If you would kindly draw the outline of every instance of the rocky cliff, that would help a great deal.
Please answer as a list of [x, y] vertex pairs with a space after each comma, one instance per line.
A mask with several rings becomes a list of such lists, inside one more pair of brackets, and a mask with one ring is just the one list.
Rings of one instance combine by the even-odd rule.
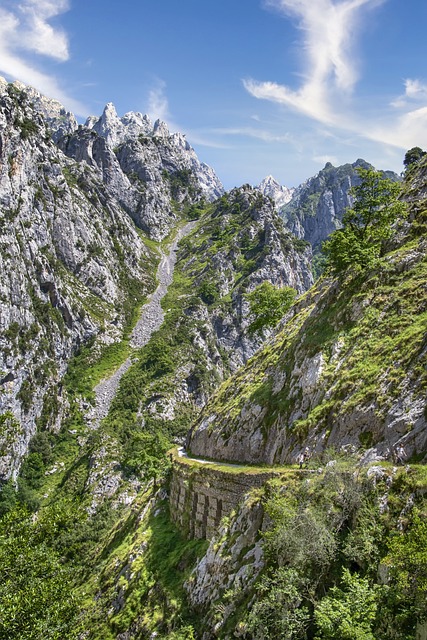
[[[341, 221], [346, 209], [352, 206], [353, 202], [350, 192], [351, 187], [360, 183], [357, 171], [358, 167], [366, 168], [372, 165], [359, 158], [355, 163], [334, 167], [329, 161], [317, 175], [309, 179], [293, 191], [291, 199], [280, 208], [280, 213], [286, 225], [296, 236], [309, 242], [316, 250], [320, 249], [320, 245], [332, 232], [341, 227]], [[387, 170], [384, 175], [394, 180], [400, 180], [399, 176]]]
[[33, 106], [33, 92], [17, 86], [4, 84], [0, 86], [1, 142], [0, 146], [1, 278], [1, 358], [0, 363], [2, 390], [0, 398], [2, 415], [11, 417], [2, 426], [2, 446], [1, 475], [6, 477], [16, 470], [34, 432], [37, 419], [52, 426], [60, 415], [62, 398], [60, 382], [70, 357], [79, 345], [98, 335], [105, 344], [117, 339], [129, 317], [129, 311], [152, 285], [152, 260], [132, 221], [105, 185], [99, 168], [67, 159], [51, 139], [48, 123], [40, 111], [40, 105]]
[[[149, 420], [162, 415], [166, 421], [182, 411], [202, 405], [213, 387], [254, 353], [262, 339], [247, 335], [248, 307], [244, 294], [266, 279], [278, 286], [287, 284], [302, 292], [311, 285], [310, 253], [285, 231], [270, 202], [251, 189], [237, 190], [211, 208], [207, 203], [222, 193], [222, 187], [212, 169], [201, 163], [181, 134], [170, 134], [164, 122], [152, 125], [147, 116], [130, 112], [120, 119], [110, 103], [100, 118], [91, 117], [83, 127], [57, 103], [20, 84], [1, 82], [1, 211], [3, 218], [1, 352], [3, 436], [3, 478], [16, 472], [36, 428], [58, 428], [69, 407], [60, 385], [69, 361], [80, 346], [95, 338], [98, 345], [119, 341], [134, 309], [153, 284], [155, 255], [136, 226], [158, 239], [164, 237], [183, 218], [201, 219], [181, 250], [180, 270], [186, 284], [168, 297], [175, 313], [162, 330], [168, 342], [181, 324], [185, 347], [177, 343], [173, 381], [169, 375], [173, 397], [152, 389], [146, 401]], [[195, 357], [187, 359], [191, 346]]]
[[295, 189], [280, 185], [270, 174], [259, 184], [257, 188], [263, 195], [272, 199], [275, 205], [277, 210], [279, 210], [287, 204], [292, 198]]
[[[319, 453], [329, 447], [344, 447], [369, 450], [371, 455], [389, 458], [397, 442], [404, 444], [407, 458], [424, 459], [427, 452], [426, 427], [426, 344], [425, 340], [426, 306], [426, 241], [423, 229], [424, 204], [419, 198], [412, 210], [412, 225], [396, 230], [392, 245], [376, 269], [335, 280], [323, 279], [298, 302], [283, 321], [281, 331], [233, 378], [229, 379], [208, 405], [188, 437], [191, 453], [217, 459], [272, 463], [293, 462], [304, 445]], [[421, 166], [404, 188], [412, 195], [415, 188], [422, 192], [425, 168]]]
[[269, 333], [254, 335], [248, 330], [251, 320], [250, 307], [245, 295], [266, 280], [277, 286], [294, 286], [300, 294], [311, 285], [310, 251], [302, 246], [286, 231], [271, 202], [248, 186], [233, 191], [205, 209], [195, 207], [189, 212], [195, 217], [193, 229], [180, 243], [173, 281], [162, 301], [164, 322], [135, 360], [134, 364], [123, 378], [106, 423], [115, 425], [116, 451], [124, 446], [123, 469], [130, 468], [139, 475], [145, 475], [147, 462], [143, 456], [139, 461], [133, 452], [138, 446], [141, 432], [177, 438], [184, 436], [190, 423], [218, 385], [252, 356]]
[[[153, 125], [148, 117], [139, 113], [130, 112], [119, 118], [113, 105], [109, 102], [101, 116], [88, 118], [83, 135], [79, 132], [60, 143], [66, 154], [85, 158], [96, 163], [104, 169], [104, 181], [118, 183], [118, 190], [126, 199], [124, 205], [136, 224], [158, 240], [167, 235], [179, 219], [179, 204], [191, 204], [200, 200], [213, 201], [225, 191], [214, 171], [198, 159], [194, 151], [181, 133], [170, 134], [166, 124], [158, 120]], [[99, 137], [105, 140], [107, 152], [100, 149]], [[96, 134], [91, 139], [88, 130]], [[126, 182], [127, 192], [122, 189]]]
[[[81, 128], [61, 106], [20, 85], [0, 84], [0, 470], [2, 478], [0, 497], [0, 636], [22, 638], [28, 632], [26, 610], [42, 636], [97, 640], [163, 637], [171, 640], [285, 637], [327, 638], [329, 615], [337, 630], [334, 637], [415, 637], [425, 619], [425, 472], [422, 465], [394, 467], [385, 461], [362, 470], [359, 462], [388, 457], [396, 442], [404, 444], [406, 458], [426, 459], [426, 301], [427, 161], [408, 170], [404, 190], [411, 207], [408, 220], [397, 227], [377, 268], [340, 279], [324, 278], [312, 288], [311, 248], [290, 232], [276, 212], [273, 200], [247, 185], [209, 202], [222, 191], [212, 172], [200, 164], [180, 134], [170, 135], [165, 125], [133, 112], [119, 118], [111, 105]], [[264, 282], [295, 287], [299, 298], [277, 329], [255, 335], [249, 329], [252, 318], [247, 295]], [[188, 447], [199, 456], [262, 464], [257, 468], [187, 460], [188, 468], [166, 455], [174, 440], [181, 439], [195, 419]], [[265, 469], [265, 463], [291, 462], [307, 444], [314, 454], [311, 468]], [[158, 289], [140, 310], [154, 283], [157, 265]], [[168, 243], [154, 241], [173, 231]]]

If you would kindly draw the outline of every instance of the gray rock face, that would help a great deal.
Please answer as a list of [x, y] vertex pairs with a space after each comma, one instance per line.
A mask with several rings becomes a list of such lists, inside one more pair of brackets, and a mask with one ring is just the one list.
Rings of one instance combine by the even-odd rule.
[[170, 292], [171, 308], [164, 307], [167, 329], [167, 334], [161, 329], [160, 338], [166, 341], [173, 337], [173, 365], [168, 372], [144, 386], [139, 395], [138, 422], [144, 425], [152, 423], [154, 417], [166, 421], [182, 436], [183, 428], [204, 405], [218, 384], [241, 366], [254, 354], [271, 332], [266, 330], [264, 335], [253, 335], [247, 330], [251, 320], [249, 304], [245, 294], [267, 280], [277, 286], [292, 285], [302, 294], [313, 282], [310, 267], [311, 251], [307, 248], [295, 247], [293, 238], [285, 229], [271, 202], [254, 189], [244, 187], [232, 191], [210, 207], [194, 224], [194, 228], [180, 244], [175, 271], [177, 277]]
[[271, 198], [274, 202], [277, 209], [279, 210], [291, 200], [295, 189], [280, 185], [270, 174], [259, 184], [257, 188], [264, 196]]
[[[193, 241], [197, 244], [197, 236], [207, 236], [207, 242], [200, 247], [209, 264], [209, 270], [202, 271], [196, 281], [196, 286], [200, 287], [205, 281], [215, 282], [220, 298], [230, 296], [229, 304], [220, 304], [203, 310], [199, 306], [196, 311], [197, 320], [205, 324], [205, 337], [195, 337], [195, 343], [215, 345], [217, 350], [210, 354], [211, 366], [222, 372], [220, 351], [227, 353], [228, 365], [231, 371], [235, 371], [255, 353], [270, 332], [266, 329], [264, 337], [250, 335], [247, 330], [251, 320], [249, 305], [244, 293], [252, 291], [266, 280], [277, 287], [291, 286], [299, 293], [306, 291], [313, 283], [311, 268], [311, 251], [307, 249], [299, 250], [295, 248], [292, 237], [286, 231], [270, 200], [260, 196], [257, 190], [249, 187], [243, 187], [228, 193], [226, 207], [219, 202], [214, 210], [211, 218], [195, 231]], [[238, 232], [216, 251], [212, 236], [226, 232], [238, 224]], [[196, 262], [195, 249], [188, 252], [189, 256], [185, 265], [185, 271], [191, 271]], [[248, 275], [241, 275], [241, 269], [249, 269]], [[210, 351], [206, 345], [205, 354]]]
[[[121, 310], [126, 294], [125, 284], [132, 280], [140, 282], [141, 293], [148, 282], [145, 264], [148, 254], [131, 220], [102, 179], [109, 169], [104, 161], [103, 174], [88, 153], [86, 162], [77, 163], [66, 158], [50, 139], [42, 110], [58, 107], [42, 100], [33, 108], [34, 91], [0, 83], [0, 302], [0, 416], [14, 416], [20, 426], [6, 419], [0, 433], [1, 446], [0, 475], [5, 479], [16, 473], [47, 399], [55, 396], [55, 411], [43, 418], [51, 428], [55, 427], [63, 409], [60, 383], [70, 357], [80, 344], [99, 334], [106, 343], [118, 338], [125, 319]], [[98, 148], [90, 147], [95, 156]]]
[[[161, 239], [167, 235], [177, 220], [175, 201], [179, 203], [186, 201], [190, 204], [203, 198], [210, 202], [223, 194], [223, 188], [214, 171], [205, 164], [199, 161], [196, 154], [181, 133], [170, 134], [166, 124], [158, 120], [152, 125], [148, 116], [131, 112], [119, 118], [113, 105], [109, 102], [100, 118], [90, 117], [86, 122], [86, 127], [105, 139], [108, 148], [116, 154], [121, 169], [132, 185], [125, 204], [137, 225], [146, 231], [155, 239]], [[81, 156], [88, 155], [88, 151], [78, 151], [78, 147], [83, 143], [81, 132], [78, 141], [72, 140], [60, 144], [67, 154]], [[95, 159], [92, 155], [95, 162], [102, 161], [98, 155]], [[116, 167], [114, 180], [118, 180]]]
[[[249, 595], [253, 586], [265, 564], [261, 535], [266, 517], [261, 503], [249, 500], [240, 505], [228, 524], [224, 524], [218, 533], [212, 540], [205, 554], [200, 560], [185, 585], [191, 607], [203, 618], [203, 626], [206, 630], [203, 636], [206, 640], [217, 636], [228, 620], [235, 613], [236, 603], [233, 597], [238, 601]], [[216, 615], [217, 607], [221, 606], [221, 618]], [[227, 592], [234, 595], [226, 600], [223, 595]]]
[[[342, 226], [341, 221], [346, 209], [352, 206], [353, 202], [350, 192], [351, 187], [360, 183], [357, 167], [370, 168], [373, 167], [363, 160], [359, 159], [355, 163], [334, 167], [330, 162], [315, 176], [311, 178], [294, 190], [291, 200], [280, 208], [280, 212], [287, 227], [298, 237], [310, 242], [313, 248], [317, 248], [331, 233]], [[388, 177], [395, 180], [400, 180], [399, 176], [391, 172], [384, 172]]]
[[[304, 446], [320, 453], [328, 447], [370, 450], [372, 459], [392, 458], [395, 446], [402, 443], [407, 459], [414, 455], [424, 460], [427, 452], [426, 378], [416, 372], [424, 368], [427, 355], [423, 317], [426, 305], [413, 294], [424, 280], [426, 241], [421, 237], [416, 248], [410, 243], [390, 254], [380, 273], [383, 288], [378, 288], [375, 274], [366, 274], [366, 282], [341, 290], [342, 282], [324, 280], [297, 304], [282, 322], [282, 328], [253, 359], [222, 387], [207, 405], [189, 434], [187, 445], [191, 454], [218, 460], [273, 464], [294, 462]], [[403, 290], [395, 286], [404, 272], [406, 285]], [[411, 321], [411, 330], [400, 312], [401, 304]]]
[[[57, 101], [41, 94], [34, 88], [16, 81], [9, 86], [9, 91], [15, 90], [16, 93], [26, 97], [27, 101], [31, 104], [34, 111], [42, 116], [54, 141], [57, 142], [62, 136], [73, 132], [78, 126], [75, 116], [69, 112]], [[7, 90], [8, 83], [4, 78], [0, 77], [0, 92], [3, 93]]]

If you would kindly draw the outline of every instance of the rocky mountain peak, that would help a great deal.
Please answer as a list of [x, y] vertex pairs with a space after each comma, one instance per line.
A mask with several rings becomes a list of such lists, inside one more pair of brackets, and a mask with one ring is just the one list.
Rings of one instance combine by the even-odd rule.
[[78, 125], [76, 118], [72, 113], [67, 111], [59, 101], [46, 97], [31, 86], [27, 86], [18, 81], [9, 84], [5, 78], [0, 77], [0, 95], [14, 94], [16, 98], [29, 104], [34, 112], [42, 115], [55, 143], [64, 135], [70, 134], [77, 129]]
[[153, 137], [169, 137], [170, 135], [169, 128], [168, 130], [167, 124], [159, 119], [158, 118], [154, 124], [153, 135]]
[[[295, 189], [289, 202], [283, 205], [280, 212], [288, 228], [298, 237], [310, 242], [317, 251], [321, 244], [332, 232], [341, 227], [341, 221], [346, 210], [354, 204], [351, 194], [351, 188], [360, 183], [360, 178], [357, 171], [358, 168], [374, 168], [369, 163], [362, 159], [358, 159], [354, 162], [335, 167], [329, 161], [322, 170]], [[400, 180], [399, 176], [393, 172], [387, 171], [383, 174], [393, 180]]]
[[264, 195], [269, 197], [273, 200], [275, 204], [277, 209], [279, 209], [286, 204], [291, 200], [294, 189], [291, 189], [285, 186], [281, 186], [277, 180], [271, 175], [264, 178], [257, 188]]
[[87, 119], [85, 126], [92, 129], [102, 137], [104, 137], [109, 145], [113, 147], [118, 145], [123, 141], [124, 133], [124, 127], [116, 112], [114, 105], [110, 101], [105, 107], [101, 117], [97, 119], [92, 116]]
[[153, 129], [153, 125], [148, 115], [137, 112], [132, 112], [132, 111], [125, 114], [121, 119], [121, 121], [125, 127], [131, 137], [135, 138], [139, 135], [149, 135]]

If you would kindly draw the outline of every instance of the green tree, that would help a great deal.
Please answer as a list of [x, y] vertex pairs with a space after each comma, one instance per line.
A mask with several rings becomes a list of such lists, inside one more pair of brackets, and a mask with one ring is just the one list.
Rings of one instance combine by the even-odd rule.
[[256, 601], [247, 619], [246, 629], [251, 633], [250, 637], [256, 640], [272, 640], [278, 638], [285, 640], [294, 640], [306, 638], [306, 631], [309, 620], [309, 612], [307, 607], [301, 606], [301, 581], [296, 570], [280, 568], [275, 571], [271, 577], [267, 576], [263, 577], [257, 589]]
[[403, 163], [406, 170], [412, 165], [420, 160], [427, 153], [419, 147], [413, 147], [406, 152]]
[[360, 577], [356, 574], [352, 574], [345, 568], [342, 575], [342, 587], [333, 587], [317, 606], [314, 612], [318, 633], [315, 640], [376, 640], [371, 630], [377, 611], [377, 590], [371, 587], [366, 579]]
[[410, 607], [418, 618], [427, 619], [427, 520], [415, 514], [411, 524], [405, 532], [395, 532], [389, 540], [389, 550], [384, 562], [389, 566], [394, 585], [401, 598], [405, 600], [406, 608]]
[[78, 608], [72, 589], [71, 571], [62, 563], [59, 555], [53, 548], [52, 541], [59, 527], [58, 514], [53, 514], [34, 520], [24, 509], [17, 509], [5, 515], [0, 523], [0, 639], [17, 640], [69, 640], [77, 638], [79, 634], [79, 626], [77, 622]]
[[255, 318], [248, 327], [250, 333], [256, 333], [261, 331], [265, 328], [270, 328], [275, 327], [291, 306], [296, 296], [296, 291], [290, 287], [276, 288], [270, 282], [265, 281], [245, 296], [250, 305], [250, 312]]
[[205, 304], [210, 305], [217, 301], [219, 297], [219, 293], [218, 289], [217, 284], [211, 281], [204, 280], [201, 284], [198, 290], [198, 294], [199, 296]]
[[404, 217], [406, 210], [406, 204], [398, 200], [400, 189], [400, 184], [387, 178], [380, 172], [373, 169], [358, 168], [358, 173], [361, 180], [360, 184], [353, 187], [350, 191], [354, 198], [354, 206], [347, 210], [343, 218], [343, 228], [335, 231], [323, 245], [323, 250], [327, 257], [327, 263], [334, 274], [340, 274], [351, 267], [359, 270], [373, 266], [381, 255], [385, 241], [392, 236], [392, 225], [400, 217]]
[[161, 337], [157, 337], [149, 342], [145, 348], [141, 360], [141, 369], [151, 374], [153, 378], [160, 377], [169, 373], [174, 370], [175, 362], [173, 355], [173, 351], [170, 345]]

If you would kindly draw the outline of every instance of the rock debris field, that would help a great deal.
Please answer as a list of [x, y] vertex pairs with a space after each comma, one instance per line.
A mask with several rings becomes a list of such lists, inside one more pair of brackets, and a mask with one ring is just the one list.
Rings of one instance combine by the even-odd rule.
[[[135, 350], [140, 349], [148, 343], [153, 333], [161, 327], [164, 319], [164, 313], [160, 302], [166, 294], [173, 279], [173, 273], [177, 258], [177, 250], [179, 240], [189, 234], [196, 224], [192, 221], [180, 229], [171, 245], [167, 254], [163, 254], [157, 270], [157, 276], [158, 286], [142, 309], [139, 319], [131, 334], [130, 345]], [[118, 389], [121, 378], [131, 366], [133, 357], [129, 357], [113, 374], [110, 378], [101, 381], [95, 388], [95, 404], [86, 412], [86, 421], [92, 429], [97, 429], [104, 418], [108, 415], [109, 409]]]

